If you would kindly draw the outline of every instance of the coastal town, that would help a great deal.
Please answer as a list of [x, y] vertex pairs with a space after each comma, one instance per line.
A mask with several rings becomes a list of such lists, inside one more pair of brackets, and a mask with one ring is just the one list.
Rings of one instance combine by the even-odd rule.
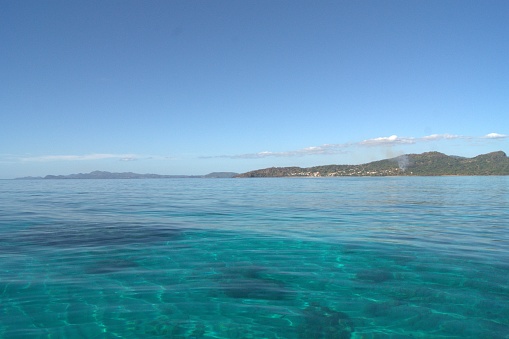
[[[396, 176], [404, 174], [404, 172], [401, 168], [397, 167], [387, 169], [373, 170], [369, 170], [362, 168], [357, 168], [353, 166], [345, 169], [332, 172], [322, 173], [319, 171], [302, 171], [292, 172], [287, 175], [293, 177], [332, 177], [355, 176]], [[412, 174], [412, 171], [406, 174]]]

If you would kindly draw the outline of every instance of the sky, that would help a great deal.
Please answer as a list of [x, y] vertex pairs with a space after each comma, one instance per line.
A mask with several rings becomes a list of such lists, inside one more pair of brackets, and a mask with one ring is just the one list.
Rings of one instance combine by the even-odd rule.
[[333, 164], [357, 164], [412, 153], [431, 151], [469, 157], [498, 150], [509, 151], [509, 0], [352, 1], [248, 1], [158, 1], [0, 0], [0, 179], [89, 172], [95, 170], [166, 174], [204, 174], [220, 171], [242, 172], [274, 166], [311, 166]]

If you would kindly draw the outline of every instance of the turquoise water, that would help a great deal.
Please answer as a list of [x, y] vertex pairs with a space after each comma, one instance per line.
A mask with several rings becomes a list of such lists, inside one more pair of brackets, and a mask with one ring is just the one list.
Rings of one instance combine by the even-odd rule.
[[509, 177], [398, 177], [390, 178], [88, 180], [0, 181], [0, 338], [11, 338], [382, 338], [509, 338]]

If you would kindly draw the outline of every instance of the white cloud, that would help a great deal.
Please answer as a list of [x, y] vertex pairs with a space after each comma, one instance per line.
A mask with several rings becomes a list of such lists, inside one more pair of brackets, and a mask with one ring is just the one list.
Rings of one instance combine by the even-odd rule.
[[131, 154], [88, 154], [86, 155], [46, 155], [42, 156], [24, 157], [20, 159], [23, 161], [39, 161], [43, 162], [52, 161], [85, 161], [96, 160], [113, 159], [117, 159], [125, 161], [130, 160], [134, 160], [138, 158], [138, 156]]
[[[482, 137], [463, 136], [451, 134], [436, 134], [420, 137], [400, 137], [396, 135], [392, 135], [385, 137], [378, 137], [357, 142], [338, 144], [324, 144], [320, 146], [309, 146], [301, 149], [277, 152], [271, 151], [264, 151], [256, 153], [237, 154], [231, 155], [207, 156], [199, 157], [204, 159], [211, 158], [250, 159], [257, 159], [271, 157], [300, 157], [314, 155], [330, 155], [347, 153], [352, 147], [365, 146], [373, 147], [382, 146], [409, 145], [421, 142], [438, 141], [445, 141], [457, 139], [470, 140], [495, 139], [500, 139], [509, 138], [509, 135], [494, 133], [490, 133]], [[4, 162], [9, 161], [41, 162], [62, 161], [88, 161], [114, 159], [121, 161], [134, 161], [143, 159], [148, 160], [175, 160], [176, 158], [167, 156], [155, 155], [120, 154], [98, 153], [78, 155], [54, 155], [32, 156], [19, 157], [5, 154], [0, 156], [0, 161]]]
[[486, 135], [482, 138], [491, 139], [501, 139], [506, 138], [509, 136], [507, 135], [496, 133], [490, 133]]
[[313, 155], [328, 155], [345, 153], [347, 151], [343, 150], [349, 145], [345, 144], [325, 144], [321, 146], [312, 146], [297, 150], [292, 151], [274, 152], [270, 151], [266, 151], [255, 153], [251, 153], [235, 155], [224, 155], [212, 157], [200, 157], [203, 158], [219, 158], [242, 159], [254, 159], [270, 157], [293, 157]]
[[7, 163], [15, 162], [19, 159], [18, 158], [16, 155], [10, 154], [0, 154], [0, 162]]
[[431, 135], [422, 137], [421, 139], [425, 141], [442, 140], [447, 140], [463, 138], [461, 136], [449, 134], [433, 134]]
[[129, 154], [121, 154], [99, 153], [92, 153], [94, 154], [74, 155], [53, 155], [31, 156], [24, 156], [12, 157], [12, 159], [16, 161], [31, 162], [44, 162], [67, 161], [88, 161], [111, 160], [116, 160], [126, 162], [141, 160], [174, 160], [178, 158], [162, 155], [151, 155]]
[[382, 145], [403, 144], [411, 144], [415, 143], [415, 139], [413, 138], [399, 137], [396, 135], [392, 135], [388, 137], [377, 137], [379, 138], [368, 139], [358, 143], [359, 145], [374, 146]]
[[444, 134], [436, 134], [420, 137], [400, 137], [396, 135], [392, 135], [385, 137], [378, 137], [357, 142], [338, 144], [326, 144], [319, 146], [310, 146], [298, 150], [277, 152], [267, 151], [252, 153], [232, 155], [209, 156], [200, 158], [218, 158], [241, 159], [256, 159], [270, 157], [293, 157], [315, 155], [325, 155], [342, 154], [347, 153], [349, 148], [360, 146], [368, 146], [372, 147], [383, 146], [406, 145], [416, 144], [422, 142], [436, 141], [463, 140], [498, 139], [509, 138], [508, 135], [493, 133], [488, 134], [483, 137], [476, 137], [451, 134], [446, 133]]

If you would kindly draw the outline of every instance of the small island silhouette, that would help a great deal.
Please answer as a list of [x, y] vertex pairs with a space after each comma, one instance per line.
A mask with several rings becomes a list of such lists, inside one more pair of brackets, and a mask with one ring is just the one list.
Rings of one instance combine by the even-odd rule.
[[104, 171], [94, 171], [89, 173], [82, 173], [66, 175], [47, 175], [43, 177], [27, 177], [15, 178], [19, 180], [53, 179], [159, 179], [182, 178], [231, 178], [237, 175], [237, 173], [231, 172], [213, 172], [206, 175], [170, 175], [148, 174], [141, 174], [130, 172], [117, 173]]

